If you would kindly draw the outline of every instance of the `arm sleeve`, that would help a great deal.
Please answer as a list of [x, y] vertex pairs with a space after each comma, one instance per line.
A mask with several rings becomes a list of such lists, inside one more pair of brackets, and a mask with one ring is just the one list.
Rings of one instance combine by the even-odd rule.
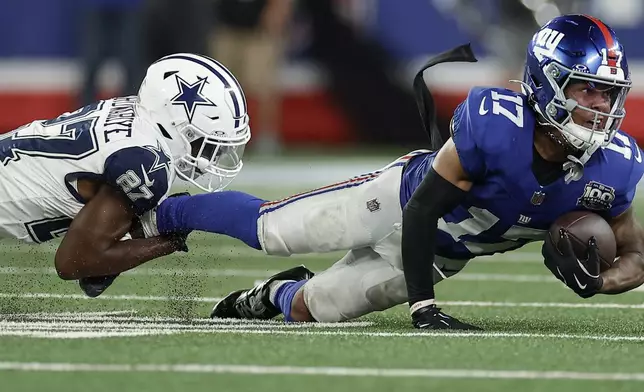
[[148, 146], [132, 146], [114, 152], [105, 160], [104, 178], [107, 183], [123, 191], [129, 199], [136, 214], [141, 215], [157, 206], [167, 195], [170, 187], [170, 171], [169, 158], [161, 150]]
[[402, 261], [410, 306], [417, 302], [434, 299], [433, 265], [438, 221], [444, 214], [452, 210], [465, 198], [466, 192], [446, 180], [431, 168], [426, 175], [403, 210]]

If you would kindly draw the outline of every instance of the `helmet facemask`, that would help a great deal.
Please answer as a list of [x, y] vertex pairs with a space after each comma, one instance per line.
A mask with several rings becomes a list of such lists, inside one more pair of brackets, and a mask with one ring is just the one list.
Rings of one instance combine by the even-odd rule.
[[[625, 101], [632, 84], [630, 80], [596, 75], [567, 68], [559, 64], [553, 62], [543, 67], [543, 72], [550, 86], [554, 92], [554, 96], [542, 111], [538, 104], [533, 106], [541, 118], [539, 122], [543, 125], [549, 125], [560, 131], [558, 136], [553, 134], [551, 138], [561, 145], [562, 140], [567, 146], [566, 150], [572, 152], [562, 168], [568, 172], [565, 179], [566, 183], [578, 180], [583, 176], [583, 167], [598, 148], [608, 146], [618, 130], [626, 114], [624, 107]], [[608, 112], [603, 112], [581, 105], [573, 97], [566, 97], [565, 92], [566, 88], [577, 83], [583, 83], [601, 91], [607, 91], [610, 95], [610, 108]], [[587, 120], [581, 124], [574, 123], [574, 111], [583, 111], [590, 114]], [[529, 93], [531, 89], [522, 83]]]
[[246, 144], [250, 139], [250, 130], [247, 121], [243, 121], [244, 127], [237, 132], [241, 136], [230, 138], [222, 132], [216, 132], [208, 133], [190, 124], [185, 125], [179, 132], [181, 139], [185, 145], [187, 153], [175, 160], [178, 177], [192, 184], [205, 191], [210, 192], [220, 190], [230, 184], [243, 167], [242, 158]]
[[[544, 73], [556, 95], [546, 106], [545, 113], [539, 113], [544, 117], [548, 124], [553, 126], [559, 130], [565, 139], [575, 150], [584, 152], [590, 149], [595, 150], [599, 147], [607, 147], [618, 130], [626, 113], [624, 107], [625, 101], [631, 86], [631, 81], [604, 77], [569, 69], [555, 63], [551, 63], [544, 68]], [[605, 91], [610, 94], [610, 112], [603, 112], [581, 105], [572, 97], [566, 97], [565, 92], [566, 88], [577, 83], [583, 83], [601, 91]], [[582, 111], [590, 114], [587, 121], [581, 124], [574, 123], [573, 111]]]

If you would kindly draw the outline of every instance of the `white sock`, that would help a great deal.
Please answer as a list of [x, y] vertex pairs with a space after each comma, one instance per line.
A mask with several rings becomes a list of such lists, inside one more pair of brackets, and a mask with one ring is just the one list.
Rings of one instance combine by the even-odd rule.
[[276, 294], [279, 288], [286, 283], [291, 282], [296, 282], [293, 280], [278, 280], [269, 284], [269, 299], [272, 304], [276, 306], [275, 299]]

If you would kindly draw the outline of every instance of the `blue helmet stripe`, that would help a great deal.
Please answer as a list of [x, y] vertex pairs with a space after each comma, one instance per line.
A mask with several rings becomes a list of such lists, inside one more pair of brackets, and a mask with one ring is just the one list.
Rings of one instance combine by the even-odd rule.
[[[246, 111], [245, 98], [241, 87], [234, 76], [224, 67], [216, 61], [212, 60], [217, 66], [216, 67], [199, 58], [204, 56], [193, 57], [185, 55], [177, 54], [175, 55], [169, 55], [157, 61], [159, 62], [164, 60], [179, 59], [190, 61], [198, 64], [209, 70], [211, 72], [223, 83], [225, 87], [231, 89], [231, 95], [235, 112], [235, 117], [238, 118], [242, 116], [242, 113], [239, 100], [236, 93], [240, 94], [244, 104], [244, 112]], [[230, 77], [235, 84], [237, 88], [232, 88], [230, 83], [224, 75]], [[235, 120], [236, 127], [239, 121]]]

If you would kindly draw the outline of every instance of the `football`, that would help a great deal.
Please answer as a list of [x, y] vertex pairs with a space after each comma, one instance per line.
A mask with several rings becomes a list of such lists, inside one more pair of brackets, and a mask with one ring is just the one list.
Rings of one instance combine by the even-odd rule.
[[616, 255], [616, 242], [613, 231], [607, 221], [598, 214], [587, 211], [575, 211], [566, 214], [558, 218], [549, 229], [549, 235], [553, 238], [556, 245], [559, 238], [559, 229], [563, 228], [568, 231], [570, 240], [574, 251], [579, 259], [586, 259], [587, 244], [591, 236], [594, 236], [597, 242], [598, 251], [600, 258], [600, 270], [604, 271], [610, 268], [614, 262]]

